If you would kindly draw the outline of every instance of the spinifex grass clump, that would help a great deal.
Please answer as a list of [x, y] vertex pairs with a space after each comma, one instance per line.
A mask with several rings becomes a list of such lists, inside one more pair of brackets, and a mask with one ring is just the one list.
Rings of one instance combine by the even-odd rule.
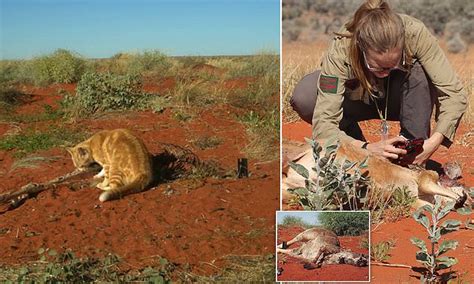
[[172, 63], [169, 57], [160, 51], [158, 50], [148, 50], [132, 56], [131, 57], [128, 67], [129, 72], [133, 74], [142, 74], [142, 76], [144, 72], [156, 72], [161, 75], [166, 74], [171, 67]]
[[339, 147], [339, 142], [329, 141], [325, 147], [325, 155], [321, 156], [322, 148], [318, 142], [311, 140], [307, 140], [313, 148], [313, 157], [315, 161], [315, 167], [310, 169], [316, 173], [314, 178], [310, 178], [309, 170], [299, 164], [289, 162], [290, 167], [305, 178], [305, 187], [289, 189], [289, 191], [297, 195], [300, 203], [305, 210], [332, 210], [337, 209], [341, 210], [346, 209], [355, 210], [359, 209], [359, 203], [364, 203], [366, 200], [366, 192], [367, 178], [362, 175], [361, 171], [367, 167], [367, 159], [359, 163], [350, 161], [344, 158], [340, 161], [336, 161], [336, 153]]
[[[416, 253], [416, 259], [420, 262], [427, 268], [427, 272], [421, 277], [422, 282], [431, 283], [437, 283], [442, 279], [438, 272], [440, 270], [449, 268], [459, 261], [454, 257], [440, 256], [457, 247], [459, 241], [453, 240], [444, 240], [439, 244], [442, 235], [458, 230], [461, 224], [461, 222], [457, 220], [446, 220], [441, 223], [441, 220], [455, 207], [455, 202], [450, 202], [443, 205], [440, 198], [435, 196], [435, 206], [425, 205], [420, 208], [413, 214], [413, 218], [427, 230], [428, 234], [428, 239], [432, 245], [428, 248], [424, 241], [413, 236], [410, 241], [421, 250]], [[426, 214], [427, 213], [431, 214], [431, 222]]]

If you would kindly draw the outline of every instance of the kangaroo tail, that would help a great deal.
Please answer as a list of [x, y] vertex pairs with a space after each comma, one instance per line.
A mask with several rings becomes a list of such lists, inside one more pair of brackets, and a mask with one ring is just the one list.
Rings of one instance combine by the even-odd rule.
[[133, 181], [132, 183], [119, 187], [102, 192], [99, 198], [100, 201], [103, 202], [122, 198], [123, 197], [130, 194], [141, 192], [146, 188], [150, 181], [149, 177], [142, 175]]

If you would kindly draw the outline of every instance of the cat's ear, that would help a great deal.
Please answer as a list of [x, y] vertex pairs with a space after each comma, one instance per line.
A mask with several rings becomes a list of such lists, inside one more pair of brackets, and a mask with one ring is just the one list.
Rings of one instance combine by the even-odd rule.
[[89, 155], [89, 152], [87, 148], [83, 147], [79, 147], [78, 149], [77, 147], [77, 150], [80, 156], [83, 156], [81, 157]]

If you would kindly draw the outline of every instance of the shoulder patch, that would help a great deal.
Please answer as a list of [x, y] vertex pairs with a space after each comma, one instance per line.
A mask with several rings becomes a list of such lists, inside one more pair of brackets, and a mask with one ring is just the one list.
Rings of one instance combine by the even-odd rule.
[[336, 94], [337, 92], [338, 86], [338, 82], [339, 78], [334, 76], [331, 76], [321, 75], [319, 79], [319, 86], [321, 90], [322, 91], [328, 93]]

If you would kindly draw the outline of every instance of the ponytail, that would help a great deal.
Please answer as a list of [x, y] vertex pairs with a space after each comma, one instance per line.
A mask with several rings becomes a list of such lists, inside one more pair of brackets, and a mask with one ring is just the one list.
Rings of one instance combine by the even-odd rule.
[[350, 38], [349, 58], [352, 66], [355, 77], [359, 80], [363, 88], [369, 92], [373, 92], [373, 86], [369, 79], [370, 77], [369, 71], [364, 68], [365, 64], [362, 53], [371, 50], [378, 53], [382, 53], [394, 48], [404, 48], [407, 58], [411, 58], [404, 45], [404, 27], [400, 16], [394, 12], [385, 0], [366, 0], [357, 10], [352, 18], [345, 26], [349, 34], [337, 34], [337, 35]]

